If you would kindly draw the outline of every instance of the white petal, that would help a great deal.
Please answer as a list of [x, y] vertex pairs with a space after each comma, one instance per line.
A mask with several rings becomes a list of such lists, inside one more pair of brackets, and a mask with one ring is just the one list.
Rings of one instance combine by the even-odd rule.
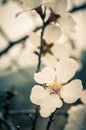
[[67, 0], [55, 0], [54, 6], [55, 10], [55, 11], [57, 14], [61, 14], [65, 12], [67, 7]]
[[69, 81], [75, 74], [78, 69], [79, 65], [78, 66], [78, 62], [71, 58], [64, 58], [66, 59], [61, 59], [58, 63], [56, 70], [57, 70], [57, 76], [62, 83], [65, 83]]
[[53, 0], [53, 2], [45, 4], [47, 5], [45, 6], [49, 8], [50, 6], [54, 12], [55, 13], [60, 14], [64, 13], [65, 10], [66, 12], [67, 4], [67, 0]]
[[61, 29], [55, 25], [54, 24], [50, 24], [52, 25], [47, 26], [44, 33], [44, 39], [49, 43], [54, 43], [55, 42], [60, 38], [61, 34]]
[[80, 99], [84, 105], [85, 103], [86, 105], [86, 90], [83, 90], [81, 95]]
[[60, 108], [62, 106], [62, 102], [58, 96], [59, 95], [53, 94], [48, 96], [41, 102], [40, 106], [41, 108], [40, 113], [42, 117], [46, 117], [45, 116], [47, 117], [53, 112], [57, 109], [55, 108]]
[[42, 0], [25, 0], [23, 1], [24, 7], [24, 8], [31, 9], [36, 8], [40, 6], [42, 2]]
[[40, 46], [40, 36], [39, 35], [35, 33], [31, 33], [29, 38], [29, 42], [31, 42], [32, 43], [34, 47], [36, 47]]
[[50, 116], [51, 114], [51, 112], [50, 111], [46, 111], [46, 109], [42, 108], [40, 110], [40, 115], [44, 118], [46, 118]]
[[52, 51], [56, 57], [56, 58], [60, 60], [60, 59], [69, 57], [70, 55], [70, 49], [65, 43], [63, 44], [57, 44], [59, 43], [56, 44], [52, 47]]
[[51, 67], [44, 67], [41, 72], [35, 73], [34, 76], [34, 80], [38, 83], [42, 84], [46, 83], [47, 84], [51, 84], [55, 79], [55, 70]]
[[40, 104], [43, 100], [48, 94], [48, 93], [43, 87], [39, 85], [35, 85], [32, 89], [30, 97], [31, 102], [37, 105], [41, 105]]
[[59, 108], [62, 106], [62, 102], [57, 94], [51, 94], [53, 95], [48, 95], [47, 98], [44, 99], [42, 103], [41, 101], [40, 107], [42, 108], [46, 107], [45, 108], [52, 112], [55, 111], [52, 109]]
[[50, 66], [55, 68], [57, 65], [57, 60], [54, 56], [50, 54], [47, 54], [43, 57], [42, 58], [43, 64], [47, 66]]
[[60, 92], [61, 96], [66, 103], [72, 103], [76, 101], [78, 99], [79, 99], [81, 95], [82, 89], [83, 88], [81, 80], [75, 79], [77, 80], [74, 80], [69, 83], [61, 88]]
[[58, 22], [64, 30], [65, 31], [70, 31], [74, 30], [74, 28], [76, 24], [76, 23], [72, 17], [69, 13], [64, 13], [58, 20]]

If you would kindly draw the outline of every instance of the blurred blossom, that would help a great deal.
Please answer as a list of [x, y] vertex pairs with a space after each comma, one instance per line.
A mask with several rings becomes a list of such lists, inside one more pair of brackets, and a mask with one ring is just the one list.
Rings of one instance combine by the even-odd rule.
[[27, 67], [34, 66], [36, 65], [38, 59], [37, 56], [34, 55], [34, 53], [32, 53], [33, 47], [31, 43], [29, 41], [28, 45], [26, 41], [25, 48], [21, 51], [23, 52], [19, 55], [18, 62], [17, 62], [20, 67], [25, 67], [23, 68]]
[[68, 114], [69, 114], [68, 121], [68, 122], [65, 126], [64, 130], [74, 130], [72, 129], [77, 130], [86, 130], [86, 90], [83, 90], [81, 94], [81, 97], [80, 98], [83, 104], [75, 106], [73, 106], [69, 109]]
[[1, 51], [7, 47], [8, 46], [8, 42], [2, 34], [0, 32], [0, 51]]
[[25, 36], [31, 31], [32, 31], [33, 27], [33, 23], [30, 16], [26, 14], [25, 13], [20, 15], [21, 16], [16, 17], [16, 14], [24, 10], [23, 9], [18, 3], [19, 2], [13, 1], [9, 1], [4, 5], [0, 5], [0, 15], [1, 19], [0, 20], [0, 24], [1, 28], [7, 37], [9, 39], [7, 40], [14, 41], [18, 40]]
[[68, 112], [69, 116], [68, 118], [68, 122], [65, 127], [64, 130], [74, 130], [72, 129], [77, 130], [86, 130], [86, 106], [84, 105], [79, 105], [75, 106], [72, 106]]
[[0, 58], [0, 71], [4, 72], [2, 71], [7, 70], [9, 70], [10, 69], [12, 64], [11, 65], [11, 61], [10, 58], [5, 55], [1, 57]]
[[7, 56], [13, 60], [17, 60], [19, 56], [20, 55], [21, 55], [23, 47], [22, 43], [21, 43], [19, 44], [18, 44], [12, 47], [9, 51], [7, 55], [9, 55]]
[[68, 58], [66, 59], [60, 60], [57, 64], [56, 69], [53, 68], [48, 66], [42, 69], [41, 72], [35, 73], [34, 76], [35, 81], [39, 84], [42, 84], [40, 85], [35, 85], [32, 89], [32, 91], [30, 96], [31, 102], [35, 104], [40, 105], [40, 113], [42, 117], [48, 117], [51, 113], [55, 111], [56, 108], [60, 108], [61, 107], [63, 103], [62, 104], [61, 98], [67, 103], [71, 103], [75, 102], [79, 97], [80, 99], [80, 95], [82, 91], [82, 84], [80, 80], [78, 79], [72, 80], [72, 81], [68, 83], [68, 82], [75, 74], [78, 69], [78, 63], [74, 60], [70, 58]]
[[76, 106], [72, 106], [68, 112], [69, 116], [68, 118], [68, 122], [65, 127], [64, 130], [74, 130], [72, 129], [77, 130], [86, 130], [86, 105], [78, 105]]

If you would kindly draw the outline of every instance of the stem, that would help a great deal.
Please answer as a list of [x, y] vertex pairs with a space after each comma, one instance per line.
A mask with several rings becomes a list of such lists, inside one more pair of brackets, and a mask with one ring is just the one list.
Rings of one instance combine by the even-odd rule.
[[16, 130], [12, 123], [8, 120], [3, 117], [2, 113], [0, 113], [0, 123], [5, 125], [8, 130]]
[[39, 108], [36, 108], [35, 117], [35, 119], [33, 121], [32, 130], [35, 130], [36, 128], [36, 124], [38, 117], [38, 112], [39, 114], [38, 109]]
[[35, 72], [39, 72], [40, 71], [41, 63], [42, 51], [42, 46], [43, 36], [45, 27], [45, 23], [43, 18], [43, 24], [41, 33], [40, 42], [40, 50], [39, 54], [38, 59], [37, 71]]
[[49, 130], [51, 125], [52, 124], [54, 115], [57, 110], [57, 109], [50, 115], [49, 119], [46, 129], [47, 130]]
[[82, 10], [86, 10], [86, 3], [84, 3], [81, 5], [76, 7], [75, 5], [69, 12], [72, 13]]

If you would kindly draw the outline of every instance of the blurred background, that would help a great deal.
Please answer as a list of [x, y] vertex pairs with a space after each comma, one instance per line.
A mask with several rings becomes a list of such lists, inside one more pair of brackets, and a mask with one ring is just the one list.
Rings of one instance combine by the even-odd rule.
[[[0, 0], [0, 109], [2, 112], [2, 105], [6, 100], [6, 90], [13, 90], [17, 91], [17, 96], [13, 97], [11, 101], [10, 110], [29, 110], [27, 109], [34, 110], [32, 109], [36, 107], [30, 101], [29, 97], [31, 90], [31, 89], [35, 83], [33, 77], [36, 70], [37, 65], [36, 61], [37, 61], [31, 54], [32, 45], [26, 42], [29, 36], [29, 34], [42, 24], [39, 16], [33, 11], [34, 12], [27, 12], [23, 13], [17, 17], [16, 18], [16, 14], [22, 11], [23, 11], [22, 2], [22, 0], [18, 1], [19, 0]], [[67, 10], [73, 13], [72, 14], [72, 15], [76, 22], [77, 23], [74, 35], [72, 36], [74, 40], [73, 44], [74, 44], [75, 47], [72, 53], [73, 54], [72, 56], [80, 62], [80, 69], [76, 75], [75, 74], [75, 78], [78, 78], [82, 80], [84, 88], [86, 88], [86, 6], [75, 11], [71, 10], [75, 7], [79, 7], [82, 5], [86, 5], [86, 0], [68, 0], [68, 6]], [[21, 130], [31, 130], [32, 124], [30, 119], [28, 115], [27, 116], [23, 114], [21, 115], [10, 115], [9, 118], [12, 122], [15, 127], [19, 125], [20, 127], [21, 125]], [[58, 115], [58, 119], [55, 115], [55, 121], [52, 123], [51, 130], [63, 130], [64, 126], [67, 121], [67, 117], [63, 115]], [[36, 129], [38, 130], [42, 129], [45, 130], [48, 119], [43, 119], [39, 117], [37, 122]], [[65, 110], [69, 109], [70, 105], [68, 105], [64, 104], [62, 110], [67, 111]], [[0, 130], [6, 130], [7, 129], [4, 125], [3, 129], [1, 126]]]

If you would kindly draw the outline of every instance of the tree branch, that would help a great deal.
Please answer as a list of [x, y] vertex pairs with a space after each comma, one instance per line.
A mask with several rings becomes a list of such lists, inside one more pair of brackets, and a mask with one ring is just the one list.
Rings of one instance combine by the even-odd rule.
[[29, 36], [25, 36], [25, 37], [17, 41], [13, 42], [9, 42], [9, 43], [8, 47], [4, 49], [4, 50], [0, 52], [0, 56], [4, 55], [3, 54], [8, 52], [10, 48], [11, 49], [14, 45], [19, 44], [22, 42], [23, 44], [24, 42]]
[[3, 116], [1, 112], [0, 115], [0, 123], [4, 124], [8, 129], [9, 130], [16, 130], [12, 123], [8, 120], [6, 120]]
[[82, 4], [83, 5], [73, 7], [69, 12], [72, 13], [74, 13], [81, 10], [86, 10], [86, 2]]
[[26, 115], [31, 114], [35, 114], [35, 109], [31, 109], [27, 110], [11, 110], [9, 111], [9, 115], [18, 115], [25, 114]]

